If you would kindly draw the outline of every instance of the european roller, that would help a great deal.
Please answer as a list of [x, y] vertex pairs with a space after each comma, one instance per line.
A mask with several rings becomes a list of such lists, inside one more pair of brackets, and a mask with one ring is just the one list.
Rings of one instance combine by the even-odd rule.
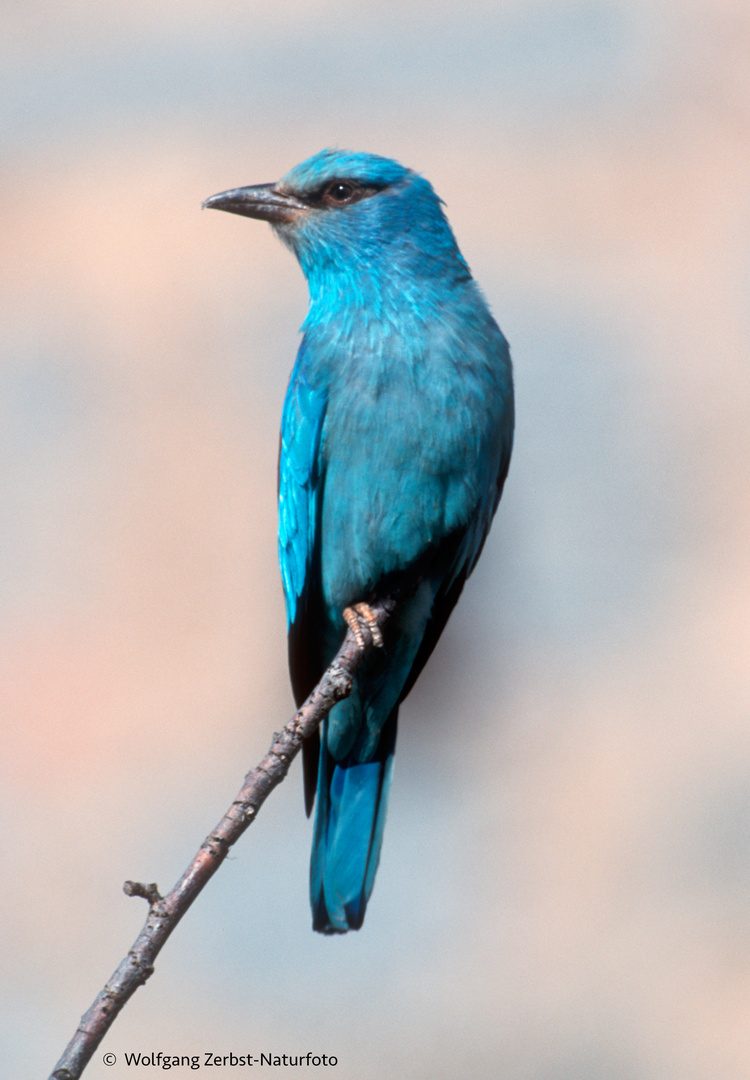
[[310, 875], [313, 928], [327, 934], [361, 928], [378, 865], [391, 780], [399, 709], [435, 646], [483, 547], [509, 469], [514, 423], [512, 372], [508, 346], [463, 258], [431, 184], [390, 158], [326, 149], [292, 169], [279, 182], [239, 188], [212, 196], [203, 205], [267, 221], [297, 258], [309, 284], [309, 310], [283, 408], [279, 463], [279, 554], [287, 611], [290, 674], [297, 704], [307, 697], [340, 647], [348, 622], [356, 632], [373, 621], [370, 607], [379, 597], [396, 597], [397, 607], [359, 669], [351, 697], [338, 703], [303, 749], [306, 807], [309, 815], [317, 793]]

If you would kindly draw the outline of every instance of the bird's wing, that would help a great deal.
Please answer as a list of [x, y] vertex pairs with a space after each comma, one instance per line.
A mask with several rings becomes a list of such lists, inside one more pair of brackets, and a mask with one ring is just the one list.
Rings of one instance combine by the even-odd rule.
[[409, 693], [439, 640], [448, 619], [460, 596], [467, 578], [474, 569], [489, 531], [490, 525], [500, 499], [510, 463], [513, 439], [512, 418], [508, 423], [502, 446], [501, 458], [495, 485], [491, 494], [491, 513], [478, 515], [468, 527], [448, 535], [441, 543], [435, 555], [436, 562], [444, 567], [443, 579], [435, 597], [430, 618], [426, 625], [424, 634], [400, 697], [402, 702]]
[[[299, 622], [308, 616], [311, 602], [320, 589], [319, 572], [319, 505], [323, 478], [319, 452], [326, 402], [326, 396], [311, 387], [302, 375], [294, 373], [283, 409], [279, 461], [279, 522], [278, 541], [281, 572], [286, 601], [288, 629], [290, 636], [299, 637]], [[306, 697], [313, 685], [297, 687], [293, 670], [294, 695]]]
[[[327, 397], [311, 387], [300, 372], [299, 366], [293, 374], [283, 411], [279, 460], [279, 558], [287, 609], [289, 664], [293, 690], [298, 706], [307, 697], [321, 676], [325, 663], [322, 651], [322, 607], [319, 547], [319, 518], [323, 473], [319, 452]], [[306, 807], [309, 815], [315, 792], [320, 738], [316, 733], [303, 747]]]

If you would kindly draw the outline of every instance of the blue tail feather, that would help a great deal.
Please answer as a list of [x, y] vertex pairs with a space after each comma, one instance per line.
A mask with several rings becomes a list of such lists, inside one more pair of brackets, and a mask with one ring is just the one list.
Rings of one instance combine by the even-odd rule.
[[383, 728], [375, 755], [371, 761], [358, 762], [352, 753], [344, 762], [337, 763], [326, 749], [326, 734], [324, 730], [319, 768], [317, 800], [310, 873], [310, 887], [314, 929], [326, 933], [344, 932], [362, 927], [367, 902], [372, 891], [379, 859], [391, 780], [396, 737], [398, 709], [394, 709]]

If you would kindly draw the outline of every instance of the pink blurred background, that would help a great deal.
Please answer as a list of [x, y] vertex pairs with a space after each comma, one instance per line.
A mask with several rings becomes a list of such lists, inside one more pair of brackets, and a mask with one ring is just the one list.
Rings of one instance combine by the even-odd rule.
[[146, 904], [121, 894], [125, 877], [171, 886], [292, 709], [275, 547], [275, 474], [280, 408], [307, 301], [300, 269], [263, 224], [199, 211], [202, 198], [230, 186], [271, 180], [325, 145], [392, 155], [427, 175], [445, 201], [460, 244], [511, 343], [517, 374], [518, 431], [512, 469], [492, 538], [437, 653], [405, 708], [380, 876], [362, 932], [331, 941], [311, 933], [306, 895], [309, 836], [297, 766], [168, 943], [149, 982], [127, 1006], [85, 1074], [95, 1080], [155, 1075], [123, 1063], [125, 1051], [334, 1053], [338, 1080], [477, 1077], [510, 1080], [745, 1080], [750, 1073], [750, 589], [749, 530], [750, 12], [733, 0], [444, 3], [247, 2], [29, 3], [2, 10], [0, 259], [2, 499], [0, 740], [2, 846], [0, 1043], [5, 1077], [46, 1077], [85, 1010], [141, 928]]

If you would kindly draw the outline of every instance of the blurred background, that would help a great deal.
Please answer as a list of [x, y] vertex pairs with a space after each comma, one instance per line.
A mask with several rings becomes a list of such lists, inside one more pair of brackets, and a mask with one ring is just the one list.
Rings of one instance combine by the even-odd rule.
[[[2, 832], [0, 1052], [6, 1077], [44, 1078], [144, 922], [146, 903], [122, 895], [126, 877], [171, 886], [292, 710], [275, 544], [275, 474], [280, 410], [307, 302], [298, 266], [264, 224], [199, 210], [204, 197], [232, 186], [272, 180], [326, 145], [391, 155], [428, 176], [443, 199], [461, 247], [511, 344], [517, 375], [517, 443], [506, 492], [484, 555], [434, 657], [403, 711], [394, 787], [379, 876], [362, 932], [334, 940], [312, 934], [306, 894], [310, 826], [304, 816], [298, 764], [170, 940], [150, 981], [125, 1008], [85, 1075], [95, 1080], [155, 1075], [123, 1063], [124, 1052], [332, 1053], [339, 1080], [440, 1080], [462, 1076], [511, 1080], [745, 1080], [750, 1073], [750, 558], [750, 372], [746, 350], [750, 323], [750, 12], [741, 0], [567, 0], [293, 2], [31, 0], [2, 7], [0, 265], [2, 490], [0, 816]], [[273, 1073], [321, 1077], [300, 1067]]]

